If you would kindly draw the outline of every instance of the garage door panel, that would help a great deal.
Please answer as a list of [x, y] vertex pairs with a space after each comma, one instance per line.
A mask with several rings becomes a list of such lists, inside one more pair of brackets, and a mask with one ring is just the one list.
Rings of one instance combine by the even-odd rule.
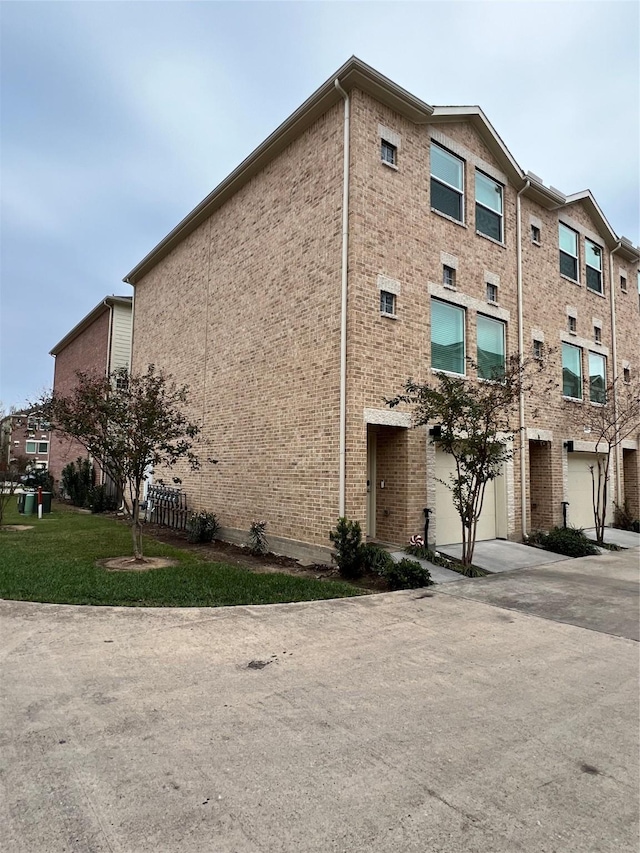
[[[595, 526], [593, 508], [593, 485], [591, 467], [593, 467], [597, 479], [597, 467], [598, 455], [594, 453], [575, 452], [567, 455], [568, 466], [567, 477], [567, 498], [569, 505], [567, 512], [568, 523], [572, 526], [584, 528], [590, 528]], [[611, 481], [609, 481], [607, 524], [612, 520], [612, 506]]]
[[[439, 545], [458, 543], [462, 540], [462, 532], [460, 516], [454, 506], [451, 490], [442, 482], [449, 483], [451, 476], [456, 473], [455, 461], [452, 456], [436, 448], [435, 461], [436, 493], [436, 540]], [[487, 483], [485, 491], [483, 506], [477, 529], [477, 541], [496, 538], [496, 503], [495, 498], [496, 480]]]

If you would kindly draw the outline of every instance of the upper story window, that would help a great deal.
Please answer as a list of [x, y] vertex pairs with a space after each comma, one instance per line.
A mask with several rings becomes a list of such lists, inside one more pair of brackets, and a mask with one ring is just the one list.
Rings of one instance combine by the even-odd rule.
[[623, 293], [627, 293], [627, 281], [626, 276], [621, 274], [620, 277], [620, 288]]
[[531, 224], [531, 240], [535, 245], [540, 245], [541, 241], [541, 231], [538, 226]]
[[432, 368], [462, 375], [465, 375], [465, 309], [432, 298], [431, 303], [431, 364]]
[[443, 264], [443, 285], [450, 288], [455, 289], [456, 285], [456, 270], [452, 267]]
[[477, 362], [478, 378], [500, 380], [504, 377], [505, 361], [505, 323], [482, 315], [477, 316]]
[[562, 348], [563, 395], [563, 396], [575, 399], [582, 400], [582, 352], [581, 348], [568, 344], [563, 343]]
[[562, 223], [559, 223], [559, 241], [560, 273], [575, 281], [579, 281], [578, 270], [578, 234], [574, 230], [569, 228]]
[[606, 403], [606, 362], [605, 357], [597, 353], [589, 352], [589, 393], [591, 402], [602, 404]]
[[396, 316], [396, 298], [394, 293], [382, 290], [380, 292], [380, 313], [387, 316]]
[[397, 158], [398, 150], [397, 146], [382, 138], [381, 143], [381, 159], [383, 163], [392, 166], [397, 166]]
[[476, 231], [499, 242], [503, 242], [503, 187], [498, 183], [479, 171], [475, 173], [476, 222]]
[[455, 220], [462, 222], [464, 215], [464, 162], [432, 142], [430, 151], [431, 171], [431, 207]]
[[589, 289], [599, 293], [603, 293], [602, 270], [602, 249], [590, 240], [585, 238], [586, 285]]

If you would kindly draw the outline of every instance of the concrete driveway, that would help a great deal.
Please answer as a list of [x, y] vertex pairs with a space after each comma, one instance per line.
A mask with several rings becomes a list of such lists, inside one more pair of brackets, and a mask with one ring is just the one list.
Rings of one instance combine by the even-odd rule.
[[[0, 849], [9, 853], [72, 851], [219, 853], [366, 853], [499, 853], [636, 852], [638, 848], [638, 644], [610, 626], [616, 600], [624, 608], [637, 592], [637, 554], [613, 554], [590, 578], [608, 596], [597, 627], [559, 621], [554, 597], [547, 613], [541, 595], [536, 613], [519, 611], [518, 572], [429, 589], [330, 602], [209, 610], [92, 608], [0, 602], [0, 654], [2, 658], [0, 780]], [[564, 563], [526, 571], [532, 585], [537, 572], [545, 585]], [[564, 570], [563, 583], [585, 592], [580, 570]]]

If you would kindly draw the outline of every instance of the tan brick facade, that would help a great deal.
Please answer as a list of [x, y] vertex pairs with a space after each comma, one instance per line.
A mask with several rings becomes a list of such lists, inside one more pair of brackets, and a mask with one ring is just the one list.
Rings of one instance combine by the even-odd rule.
[[[475, 358], [479, 314], [504, 323], [507, 353], [518, 352], [517, 249], [517, 193], [521, 192], [524, 355], [531, 353], [534, 339], [543, 339], [558, 388], [554, 394], [527, 398], [525, 429], [496, 498], [500, 518], [494, 534], [520, 538], [525, 507], [527, 529], [559, 523], [567, 490], [567, 440], [589, 451], [577, 414], [589, 407], [587, 382], [583, 403], [562, 399], [562, 341], [581, 346], [584, 374], [588, 375], [588, 350], [607, 355], [607, 378], [611, 380], [613, 355], [609, 254], [617, 242], [588, 196], [557, 201], [558, 193], [526, 179], [480, 114], [422, 107], [425, 119], [418, 123], [413, 102], [398, 107], [390, 80], [388, 96], [366, 80], [358, 64], [361, 85], [351, 85], [346, 413], [346, 514], [367, 526], [367, 513], [375, 506], [375, 537], [400, 543], [424, 528], [424, 507], [435, 510], [431, 529], [437, 541], [433, 459], [426, 428], [409, 429], [407, 420], [389, 420], [383, 399], [397, 393], [408, 377], [425, 381], [431, 377], [431, 299], [436, 298], [464, 308], [466, 352]], [[191, 506], [217, 512], [226, 529], [246, 531], [252, 519], [264, 518], [272, 535], [323, 547], [338, 515], [339, 473], [340, 326], [343, 100], [330, 101], [328, 84], [322, 91], [327, 107], [303, 128], [289, 127], [272, 157], [259, 149], [252, 172], [232, 190], [225, 186], [193, 213], [188, 229], [168, 238], [127, 279], [136, 285], [133, 366], [138, 371], [152, 361], [191, 387], [191, 416], [202, 425], [202, 453], [220, 460], [197, 475], [181, 471]], [[636, 286], [638, 257], [632, 246], [614, 253], [618, 372], [626, 362], [635, 374], [640, 370], [640, 318]], [[461, 160], [464, 171], [464, 221], [457, 222], [432, 208], [429, 153], [433, 141]], [[503, 189], [502, 240], [476, 233], [474, 185], [479, 171]], [[558, 221], [579, 233], [580, 285], [559, 275]], [[585, 288], [585, 237], [603, 247], [603, 296]], [[626, 449], [623, 493], [638, 504], [636, 435]], [[388, 287], [396, 302], [393, 317], [380, 313], [380, 291]], [[382, 137], [396, 145], [396, 163], [381, 160]], [[443, 265], [455, 268], [455, 289], [444, 286]], [[525, 453], [524, 502], [520, 473], [520, 453]], [[576, 319], [575, 335], [568, 339], [568, 313]], [[627, 294], [620, 293], [620, 269], [627, 275]], [[488, 302], [488, 283], [497, 297]], [[533, 223], [540, 240], [531, 241]]]

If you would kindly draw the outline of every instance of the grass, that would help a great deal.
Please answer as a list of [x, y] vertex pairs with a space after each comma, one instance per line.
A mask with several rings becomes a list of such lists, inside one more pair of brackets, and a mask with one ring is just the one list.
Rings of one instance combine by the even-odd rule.
[[33, 524], [33, 529], [19, 532], [0, 530], [0, 598], [53, 603], [130, 606], [160, 606], [191, 607], [278, 603], [336, 598], [363, 594], [363, 590], [342, 582], [299, 578], [284, 574], [255, 574], [246, 569], [205, 560], [195, 554], [145, 538], [145, 555], [169, 557], [179, 561], [177, 566], [143, 572], [109, 572], [96, 565], [96, 560], [131, 554], [130, 527], [110, 518], [71, 512], [54, 504], [53, 512], [38, 520], [36, 516], [26, 517], [19, 515], [12, 500], [4, 517], [4, 524]]

